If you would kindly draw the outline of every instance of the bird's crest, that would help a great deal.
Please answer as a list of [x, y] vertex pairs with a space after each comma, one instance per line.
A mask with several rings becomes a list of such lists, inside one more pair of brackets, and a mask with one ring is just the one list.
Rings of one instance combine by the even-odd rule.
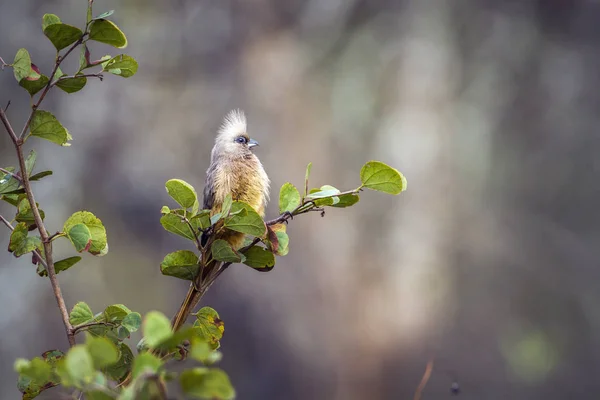
[[247, 125], [245, 116], [243, 111], [239, 109], [234, 109], [227, 114], [224, 119], [219, 129], [218, 134], [219, 137], [228, 137], [240, 135], [246, 132]]

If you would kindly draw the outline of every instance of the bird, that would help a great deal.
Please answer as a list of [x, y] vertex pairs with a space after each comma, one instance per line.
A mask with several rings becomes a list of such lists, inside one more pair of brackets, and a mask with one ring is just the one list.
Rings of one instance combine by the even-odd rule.
[[[270, 181], [260, 160], [254, 153], [253, 149], [260, 144], [248, 135], [246, 116], [242, 110], [234, 109], [225, 116], [218, 130], [214, 145], [211, 152], [211, 161], [206, 173], [205, 185], [203, 195], [203, 209], [209, 209], [211, 217], [220, 212], [225, 198], [230, 194], [233, 201], [240, 201], [248, 204], [263, 218], [266, 206], [269, 200], [269, 193]], [[197, 279], [191, 283], [186, 297], [172, 321], [173, 331], [178, 330], [185, 322], [190, 313], [197, 304], [205, 288], [199, 288]], [[210, 236], [203, 232], [201, 239], [201, 246], [207, 246], [217, 239], [224, 239], [236, 250], [240, 249], [244, 243], [245, 233], [226, 230], [217, 230], [219, 234]], [[204, 277], [208, 276], [220, 268], [221, 262], [214, 260], [202, 260], [205, 264], [201, 272]]]

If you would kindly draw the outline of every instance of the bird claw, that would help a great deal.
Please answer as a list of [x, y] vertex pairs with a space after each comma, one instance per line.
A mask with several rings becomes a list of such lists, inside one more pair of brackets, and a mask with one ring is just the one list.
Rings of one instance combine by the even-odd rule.
[[285, 217], [289, 217], [284, 219], [284, 221], [287, 223], [285, 224], [289, 223], [288, 218], [293, 220], [293, 214], [289, 211], [285, 211], [282, 215]]

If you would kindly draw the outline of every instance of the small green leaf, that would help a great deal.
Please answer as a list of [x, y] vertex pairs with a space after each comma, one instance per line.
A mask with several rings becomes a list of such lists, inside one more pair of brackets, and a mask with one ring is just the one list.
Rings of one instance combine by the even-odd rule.
[[32, 175], [31, 174], [35, 165], [36, 160], [37, 156], [35, 151], [31, 150], [27, 157], [25, 161], [25, 165], [28, 177]]
[[191, 208], [197, 200], [197, 195], [195, 189], [191, 185], [184, 181], [179, 179], [172, 179], [167, 181], [165, 185], [167, 193], [180, 205], [185, 208]]
[[31, 59], [29, 54], [27, 50], [22, 48], [17, 51], [14, 59], [13, 66], [13, 71], [15, 78], [18, 82], [30, 76], [32, 72], [31, 63]]
[[126, 328], [129, 332], [134, 332], [138, 330], [140, 328], [142, 321], [141, 315], [137, 312], [132, 312], [123, 318], [122, 323], [121, 321], [122, 326]]
[[194, 398], [203, 399], [214, 399], [225, 400], [235, 398], [236, 394], [227, 374], [222, 370], [215, 368], [210, 369], [197, 367], [192, 369], [186, 370], [180, 374], [180, 383], [184, 393]]
[[193, 280], [198, 272], [199, 268], [198, 257], [195, 253], [187, 250], [180, 250], [167, 254], [164, 258], [160, 266], [161, 272], [163, 275], [172, 276], [180, 279], [189, 280]]
[[19, 181], [11, 174], [14, 173], [15, 169], [14, 167], [6, 167], [4, 169], [11, 173], [9, 174], [0, 174], [0, 194], [6, 194], [13, 191], [17, 189], [20, 185]]
[[35, 174], [30, 177], [30, 181], [37, 181], [47, 176], [49, 176], [53, 174], [53, 172], [48, 170], [47, 171], [43, 171]]
[[51, 370], [51, 366], [41, 358], [37, 357], [30, 361], [25, 359], [20, 358], [15, 361], [14, 366], [15, 371], [22, 375], [26, 376], [32, 379], [32, 381], [41, 386], [47, 383], [50, 378]]
[[391, 194], [398, 194], [405, 190], [406, 190], [407, 184], [406, 178], [397, 170], [379, 161], [369, 161], [361, 168], [360, 176], [363, 187]]
[[93, 18], [93, 20], [105, 19], [113, 14], [115, 10], [110, 10], [101, 14], [96, 17]]
[[191, 221], [195, 221], [193, 223], [200, 229], [205, 229], [211, 226], [210, 214], [210, 210], [202, 209], [204, 210], [201, 210], [195, 215], [191, 218]]
[[21, 221], [14, 229], [11, 234], [9, 244], [9, 252], [12, 252], [15, 257], [19, 257], [23, 255], [33, 251], [39, 246], [41, 246], [41, 239], [38, 237], [28, 237], [28, 231], [27, 224]]
[[122, 54], [116, 56], [107, 62], [103, 64], [103, 71], [126, 78], [133, 76], [137, 72], [138, 64], [136, 60], [132, 57], [128, 55]]
[[68, 233], [73, 226], [77, 224], [84, 224], [89, 230], [91, 237], [91, 244], [87, 250], [92, 255], [100, 256], [105, 255], [108, 249], [106, 229], [103, 225], [101, 220], [92, 213], [87, 211], [80, 211], [72, 214], [65, 222], [63, 227], [63, 231]]
[[135, 359], [133, 364], [132, 375], [133, 379], [137, 378], [137, 377], [146, 372], [151, 373], [156, 373], [163, 364], [162, 360], [151, 353], [145, 352], [138, 355]]
[[62, 23], [58, 16], [52, 14], [44, 14], [42, 24], [43, 33], [52, 43], [58, 51], [59, 51], [75, 42], [83, 36], [83, 32], [79, 28]]
[[119, 359], [119, 354], [116, 346], [112, 342], [105, 338], [88, 336], [86, 343], [87, 349], [92, 358], [95, 369], [100, 369], [115, 364]]
[[95, 374], [93, 360], [85, 345], [74, 345], [68, 352], [64, 360], [64, 366], [70, 378], [75, 382], [88, 383], [92, 381]]
[[212, 255], [215, 260], [226, 262], [239, 263], [242, 259], [243, 255], [234, 251], [229, 243], [222, 239], [218, 239], [213, 242], [211, 249]]
[[171, 211], [169, 207], [167, 206], [162, 206], [161, 210], [161, 214], [169, 214]]
[[56, 85], [66, 93], [72, 93], [76, 92], [80, 90], [85, 86], [87, 82], [87, 78], [85, 76], [77, 75], [74, 77], [61, 78], [57, 81]]
[[[28, 224], [28, 227], [35, 224], [35, 218], [29, 202], [27, 198], [23, 195], [17, 207], [17, 214], [15, 220], [19, 222], [24, 222]], [[44, 210], [39, 209], [39, 205], [37, 202], [36, 204], [40, 213], [40, 217], [44, 220], [45, 216]]]
[[134, 358], [133, 354], [130, 348], [124, 343], [119, 343], [117, 346], [120, 356], [118, 361], [114, 364], [110, 366], [105, 369], [105, 373], [112, 379], [120, 383], [126, 378], [130, 370], [131, 370]]
[[307, 200], [312, 200], [332, 197], [340, 193], [340, 191], [336, 188], [332, 186], [328, 185], [324, 185], [318, 190], [313, 189], [310, 192], [306, 197]]
[[338, 195], [339, 202], [331, 206], [341, 208], [349, 207], [359, 202], [359, 197], [357, 194], [353, 194], [349, 193], [351, 194], [347, 194], [339, 196]]
[[[131, 310], [122, 304], [113, 304], [115, 305], [110, 305], [106, 307], [101, 316], [101, 320], [106, 322], [115, 323], [121, 323], [127, 315], [131, 314]], [[98, 316], [96, 319], [98, 320]]]
[[219, 341], [222, 339], [224, 332], [224, 323], [220, 318], [218, 313], [212, 307], [202, 307], [196, 314], [196, 320], [193, 325], [194, 330], [199, 339], [203, 340], [209, 343], [212, 349], [217, 349], [220, 345]]
[[94, 319], [92, 311], [88, 305], [84, 302], [79, 302], [75, 304], [70, 313], [69, 319], [71, 324], [75, 326], [90, 322]]
[[[74, 256], [56, 262], [54, 263], [55, 269], [56, 274], [57, 274], [68, 269], [78, 262], [82, 259], [80, 256]], [[46, 270], [43, 267], [39, 269], [38, 274], [39, 276], [44, 277], [48, 275]]]
[[103, 19], [95, 19], [90, 26], [90, 30], [89, 39], [110, 45], [117, 48], [125, 48], [127, 45], [127, 39], [123, 32], [113, 22]]
[[287, 182], [280, 188], [279, 201], [279, 210], [280, 214], [287, 212], [291, 212], [295, 210], [301, 203], [301, 197], [299, 192], [297, 188], [292, 184]]
[[30, 96], [34, 95], [44, 88], [49, 82], [49, 78], [45, 75], [35, 74], [37, 76], [31, 76], [24, 78], [20, 81], [19, 80], [19, 85], [25, 89], [29, 92]]
[[189, 226], [177, 215], [173, 214], [166, 214], [161, 217], [160, 222], [164, 229], [170, 232], [191, 240], [195, 240], [195, 237]]
[[262, 247], [254, 246], [245, 252], [246, 259], [243, 263], [259, 271], [268, 271], [272, 270], [275, 264], [275, 258], [272, 252]]
[[210, 221], [211, 225], [215, 225], [222, 217], [222, 213], [216, 213], [210, 217]]
[[165, 340], [172, 336], [173, 332], [172, 333], [170, 322], [166, 316], [159, 312], [155, 311], [150, 311], [145, 317], [142, 328], [144, 337], [147, 345], [151, 348], [153, 348]]
[[30, 124], [30, 130], [32, 135], [45, 139], [62, 146], [69, 146], [71, 145], [67, 142], [73, 138], [69, 133], [51, 113], [47, 111], [40, 110], [36, 110]]
[[74, 246], [77, 252], [81, 252], [89, 250], [92, 243], [92, 238], [91, 233], [89, 229], [85, 224], [80, 223], [71, 226], [67, 232], [67, 236], [70, 240]]
[[309, 177], [311, 172], [312, 166], [312, 162], [309, 162], [309, 163], [307, 166], [305, 174], [305, 185], [304, 196], [306, 197], [307, 193], [308, 195], [308, 191]]
[[[258, 237], [264, 237], [266, 233], [266, 226], [260, 215], [248, 204], [238, 201], [233, 201], [231, 208], [231, 215], [225, 221], [224, 226], [231, 230], [248, 234]], [[247, 213], [237, 213], [241, 210], [245, 210]]]
[[219, 361], [221, 357], [221, 353], [217, 351], [213, 350], [211, 345], [205, 341], [201, 340], [197, 338], [193, 338], [191, 342], [191, 349], [189, 354], [191, 358], [201, 362], [205, 365], [210, 365], [215, 363]]

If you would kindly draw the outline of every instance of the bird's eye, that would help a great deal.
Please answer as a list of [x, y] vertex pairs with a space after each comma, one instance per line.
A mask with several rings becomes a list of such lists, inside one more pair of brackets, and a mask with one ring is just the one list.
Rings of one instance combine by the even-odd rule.
[[247, 143], [247, 139], [245, 137], [241, 136], [236, 138], [236, 142], [243, 144], [246, 144]]

